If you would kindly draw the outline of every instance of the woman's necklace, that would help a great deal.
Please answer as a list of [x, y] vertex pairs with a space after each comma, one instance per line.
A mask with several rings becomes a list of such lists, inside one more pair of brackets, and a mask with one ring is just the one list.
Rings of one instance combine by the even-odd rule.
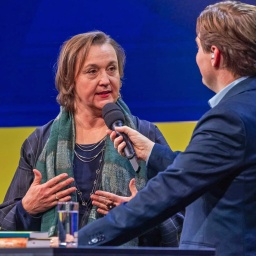
[[[84, 152], [91, 152], [99, 147], [102, 143], [106, 141], [106, 135], [104, 138], [97, 143], [95, 144], [90, 145], [86, 145], [76, 144], [77, 147]], [[74, 151], [74, 152], [77, 157], [77, 158], [83, 162], [87, 163], [92, 161], [98, 157], [103, 151], [104, 149], [104, 145], [101, 150], [97, 153], [94, 155], [90, 157], [83, 156], [80, 154], [75, 150]]]
[[[95, 179], [93, 183], [92, 189], [89, 195], [89, 197], [87, 201], [84, 199], [83, 194], [79, 188], [77, 184], [77, 182], [75, 182], [77, 190], [77, 193], [81, 201], [81, 204], [86, 207], [86, 208], [88, 212], [91, 206], [91, 202], [90, 195], [91, 195], [98, 189], [100, 178], [101, 169], [102, 169], [104, 153], [106, 145], [106, 138], [105, 136], [102, 140], [95, 144], [91, 145], [80, 145], [76, 144], [77, 147], [84, 152], [91, 152], [101, 146], [102, 147], [98, 153], [91, 157], [86, 157], [79, 154], [75, 151], [75, 155], [76, 155], [78, 159], [84, 163], [88, 163], [93, 161], [95, 159], [100, 155], [101, 155], [99, 161], [98, 167], [95, 172]], [[90, 150], [86, 150], [89, 148], [90, 148]], [[101, 144], [104, 142], [104, 145]]]
[[76, 142], [77, 147], [81, 150], [85, 152], [90, 152], [94, 150], [99, 147], [102, 142], [106, 140], [106, 136], [98, 142], [94, 144], [87, 145], [77, 144]]

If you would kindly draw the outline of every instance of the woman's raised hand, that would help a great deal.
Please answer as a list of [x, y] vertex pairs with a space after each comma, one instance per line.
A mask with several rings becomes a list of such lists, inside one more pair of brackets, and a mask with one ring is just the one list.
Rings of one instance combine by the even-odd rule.
[[26, 194], [22, 199], [22, 203], [23, 207], [29, 214], [34, 215], [44, 212], [57, 205], [58, 201], [63, 201], [63, 202], [72, 200], [70, 194], [75, 191], [76, 191], [76, 187], [71, 187], [65, 188], [75, 181], [73, 178], [68, 178], [68, 174], [64, 173], [57, 176], [49, 180], [45, 184], [41, 184], [42, 175], [38, 170], [34, 169], [33, 171], [35, 176], [34, 180]]
[[129, 197], [118, 196], [118, 195], [108, 192], [103, 191], [101, 190], [97, 190], [94, 195], [93, 193], [91, 196], [92, 203], [93, 205], [98, 207], [97, 212], [98, 212], [105, 215], [106, 214], [113, 208], [116, 206], [120, 205], [121, 203], [130, 201], [137, 193], [138, 192], [136, 187], [135, 184], [135, 180], [134, 178], [130, 180], [129, 187], [131, 194], [131, 196]]

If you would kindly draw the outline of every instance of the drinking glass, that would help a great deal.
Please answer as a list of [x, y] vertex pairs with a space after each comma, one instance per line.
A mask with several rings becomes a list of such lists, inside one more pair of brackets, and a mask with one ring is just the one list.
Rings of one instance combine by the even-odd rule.
[[79, 206], [78, 202], [74, 202], [71, 201], [67, 202], [58, 202], [57, 208], [58, 210], [58, 231], [59, 247], [75, 248], [78, 244], [78, 214]]

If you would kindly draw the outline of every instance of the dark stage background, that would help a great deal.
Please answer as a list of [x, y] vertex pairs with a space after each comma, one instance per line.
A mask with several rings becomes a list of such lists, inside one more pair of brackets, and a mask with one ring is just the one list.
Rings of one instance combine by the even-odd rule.
[[[0, 45], [0, 85], [1, 89], [0, 98], [0, 127], [15, 127], [43, 125], [58, 114], [59, 107], [55, 99], [57, 94], [54, 85], [54, 66], [62, 43], [73, 35], [93, 30], [101, 30], [108, 34], [121, 44], [126, 51], [127, 57], [122, 93], [124, 99], [136, 116], [154, 122], [196, 121], [208, 108], [208, 100], [213, 94], [201, 82], [201, 76], [195, 62], [196, 49], [195, 38], [195, 30], [196, 18], [207, 5], [216, 2], [207, 0], [84, 0], [0, 0], [0, 30], [1, 34]], [[256, 4], [255, 0], [247, 0], [246, 2]]]

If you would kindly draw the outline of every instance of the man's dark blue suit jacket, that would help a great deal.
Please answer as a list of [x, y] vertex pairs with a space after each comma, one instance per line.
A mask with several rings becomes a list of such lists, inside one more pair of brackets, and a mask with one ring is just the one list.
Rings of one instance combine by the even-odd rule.
[[79, 233], [79, 245], [118, 245], [136, 236], [187, 206], [181, 239], [180, 248], [185, 249], [195, 249], [216, 248], [216, 255], [226, 256], [231, 255], [256, 255], [256, 78], [252, 77], [240, 82], [227, 93], [217, 106], [205, 113], [198, 123], [194, 131], [190, 142], [184, 153], [180, 153], [171, 165], [172, 153], [169, 148], [155, 144], [148, 165], [157, 170], [165, 170], [150, 181], [144, 189], [140, 191], [134, 199], [114, 209], [103, 218], [83, 228]]

